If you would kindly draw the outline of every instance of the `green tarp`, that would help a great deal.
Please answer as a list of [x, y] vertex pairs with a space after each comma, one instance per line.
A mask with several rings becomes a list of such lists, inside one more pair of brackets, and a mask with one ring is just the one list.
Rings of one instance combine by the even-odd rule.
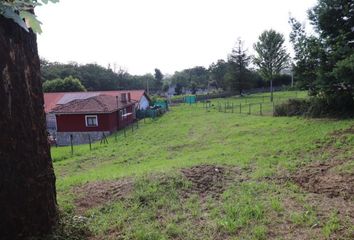
[[189, 96], [185, 96], [185, 103], [192, 104], [192, 103], [196, 103], [196, 96], [195, 95], [191, 95]]

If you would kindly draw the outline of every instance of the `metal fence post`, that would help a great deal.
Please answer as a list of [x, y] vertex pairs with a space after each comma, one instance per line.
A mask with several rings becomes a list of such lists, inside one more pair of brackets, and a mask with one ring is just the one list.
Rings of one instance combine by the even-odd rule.
[[73, 150], [74, 152], [73, 145], [73, 136], [74, 135], [70, 134], [70, 141], [71, 149], [71, 153], [73, 156]]
[[89, 143], [90, 152], [92, 149], [91, 142], [91, 138], [89, 133], [88, 135]]
[[275, 104], [273, 100], [272, 104], [273, 114], [274, 116], [275, 108]]

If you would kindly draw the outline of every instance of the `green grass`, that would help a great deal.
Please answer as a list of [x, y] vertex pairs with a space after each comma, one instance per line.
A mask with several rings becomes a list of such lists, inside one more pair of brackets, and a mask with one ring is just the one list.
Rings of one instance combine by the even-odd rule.
[[[310, 228], [316, 224], [323, 226], [323, 235], [327, 237], [337, 230], [334, 216], [326, 222], [317, 218], [316, 211], [310, 205], [300, 210], [288, 211], [283, 204], [283, 199], [291, 195], [299, 204], [303, 204], [304, 192], [292, 183], [276, 185], [266, 179], [283, 172], [293, 172], [300, 166], [315, 160], [321, 160], [314, 152], [329, 141], [329, 133], [336, 130], [348, 128], [354, 124], [353, 120], [312, 119], [263, 116], [218, 111], [218, 103], [255, 103], [263, 100], [263, 94], [246, 97], [212, 100], [212, 108], [204, 109], [202, 103], [172, 107], [170, 112], [155, 120], [140, 121], [139, 128], [133, 132], [129, 129], [126, 139], [122, 133], [108, 137], [109, 144], [93, 143], [91, 152], [88, 145], [74, 146], [73, 156], [69, 147], [51, 148], [57, 180], [58, 202], [64, 212], [73, 214], [75, 210], [73, 188], [89, 182], [118, 179], [126, 177], [134, 179], [134, 190], [128, 198], [96, 207], [87, 211], [84, 215], [89, 219], [85, 225], [95, 236], [109, 236], [113, 239], [225, 239], [266, 239], [272, 221], [288, 221], [301, 228]], [[202, 199], [196, 194], [180, 197], [191, 188], [191, 183], [184, 178], [178, 170], [200, 164], [233, 165], [245, 170], [250, 168], [249, 181], [234, 184], [227, 189], [218, 200], [210, 197]], [[340, 148], [346, 147], [350, 153], [354, 150], [354, 141], [339, 142], [335, 147]], [[275, 97], [292, 98], [295, 92], [286, 93], [275, 93]], [[353, 160], [346, 163], [350, 168], [345, 168], [345, 172], [353, 172]], [[306, 97], [305, 92], [299, 92], [297, 97]], [[324, 152], [321, 158], [325, 161], [327, 156]]]

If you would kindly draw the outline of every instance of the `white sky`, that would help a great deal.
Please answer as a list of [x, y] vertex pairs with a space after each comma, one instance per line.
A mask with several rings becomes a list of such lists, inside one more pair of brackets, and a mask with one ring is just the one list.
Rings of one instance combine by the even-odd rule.
[[[61, 0], [56, 4], [51, 4], [36, 8], [36, 12], [39, 18], [43, 23], [43, 32], [38, 38], [39, 52], [40, 56], [52, 61], [66, 62], [73, 61], [80, 63], [90, 63], [94, 62], [104, 66], [115, 63], [131, 73], [136, 74], [152, 73], [157, 67], [165, 74], [196, 66], [203, 66], [207, 67], [213, 62], [219, 59], [225, 59], [235, 45], [237, 38], [241, 37], [250, 53], [253, 53], [252, 45], [256, 42], [262, 31], [272, 28], [284, 34], [287, 40], [291, 29], [288, 23], [289, 13], [303, 23], [307, 18], [306, 11], [315, 4], [317, 0], [98, 0]], [[287, 43], [290, 51], [291, 44]]]

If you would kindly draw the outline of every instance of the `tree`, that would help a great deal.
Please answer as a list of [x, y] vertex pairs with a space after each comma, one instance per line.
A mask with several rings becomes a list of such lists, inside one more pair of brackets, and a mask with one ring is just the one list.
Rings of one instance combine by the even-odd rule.
[[254, 58], [254, 63], [259, 69], [260, 73], [265, 80], [270, 81], [271, 102], [273, 100], [273, 80], [274, 76], [278, 75], [282, 69], [283, 69], [287, 66], [289, 59], [289, 55], [286, 51], [284, 44], [285, 39], [283, 35], [273, 30], [265, 31], [260, 35], [258, 42], [254, 44], [254, 48], [257, 54]]
[[316, 86], [317, 70], [320, 66], [321, 56], [323, 56], [323, 47], [320, 40], [318, 38], [311, 36], [307, 36], [305, 29], [297, 20], [291, 17], [289, 20], [289, 22], [292, 28], [292, 32], [290, 34], [290, 40], [293, 45], [295, 51], [295, 55], [294, 57], [295, 63], [293, 67], [294, 76], [298, 87], [302, 89], [310, 89], [315, 90]]
[[179, 83], [177, 83], [175, 87], [175, 94], [177, 95], [181, 95], [182, 94], [183, 86]]
[[[56, 200], [55, 179], [46, 132], [43, 95], [41, 85], [40, 65], [35, 34], [32, 30], [26, 29], [21, 17], [17, 18], [13, 15], [19, 13], [24, 16], [21, 10], [24, 3], [34, 3], [38, 1], [8, 1], [5, 5], [3, 0], [0, 4], [0, 114], [0, 199], [1, 210], [0, 215], [1, 222], [0, 227], [0, 239], [23, 239], [29, 236], [39, 235], [49, 233], [57, 220], [57, 207]], [[21, 26], [14, 21], [20, 22]]]
[[251, 58], [251, 57], [247, 55], [247, 51], [243, 47], [243, 43], [240, 38], [237, 43], [237, 46], [233, 49], [231, 54], [229, 56], [229, 64], [231, 75], [231, 87], [234, 91], [238, 90], [241, 97], [243, 91], [246, 86], [247, 76], [247, 68], [250, 62]]
[[214, 82], [217, 88], [221, 88], [225, 90], [227, 89], [227, 84], [225, 78], [228, 68], [228, 63], [226, 62], [222, 59], [221, 59], [216, 62], [217, 63], [212, 63], [209, 67], [209, 69], [208, 69], [210, 77], [209, 77], [211, 82]]
[[161, 89], [163, 84], [162, 79], [163, 81], [163, 75], [160, 70], [156, 68], [154, 71], [155, 71], [154, 77], [155, 79], [155, 83], [156, 87], [158, 90], [159, 92]]
[[[290, 19], [293, 30], [290, 36], [294, 46], [295, 54], [295, 70], [296, 76], [305, 77], [306, 83], [310, 83], [308, 86], [311, 94], [316, 98], [316, 101], [321, 101], [325, 106], [327, 113], [335, 116], [354, 115], [354, 66], [353, 68], [354, 60], [354, 0], [319, 0], [315, 6], [308, 12], [309, 18], [317, 34], [308, 36], [304, 32], [304, 28], [294, 19]], [[306, 79], [307, 75], [312, 79]]]
[[[354, 0], [319, 0], [316, 6], [309, 11], [309, 18], [319, 37], [318, 38], [322, 45], [322, 56], [317, 71], [317, 77], [316, 81], [319, 88], [318, 90], [328, 96], [336, 98], [343, 94], [350, 98], [346, 101], [354, 103], [353, 96], [353, 90], [354, 78], [352, 77], [348, 80], [343, 74], [347, 76], [354, 75], [353, 68], [350, 66], [352, 62], [352, 56], [354, 53]], [[338, 72], [344, 70], [346, 71], [339, 74]]]
[[70, 76], [63, 79], [57, 78], [59, 79], [50, 80], [43, 83], [43, 91], [46, 92], [81, 92], [86, 91], [85, 87], [82, 84], [79, 79]]

